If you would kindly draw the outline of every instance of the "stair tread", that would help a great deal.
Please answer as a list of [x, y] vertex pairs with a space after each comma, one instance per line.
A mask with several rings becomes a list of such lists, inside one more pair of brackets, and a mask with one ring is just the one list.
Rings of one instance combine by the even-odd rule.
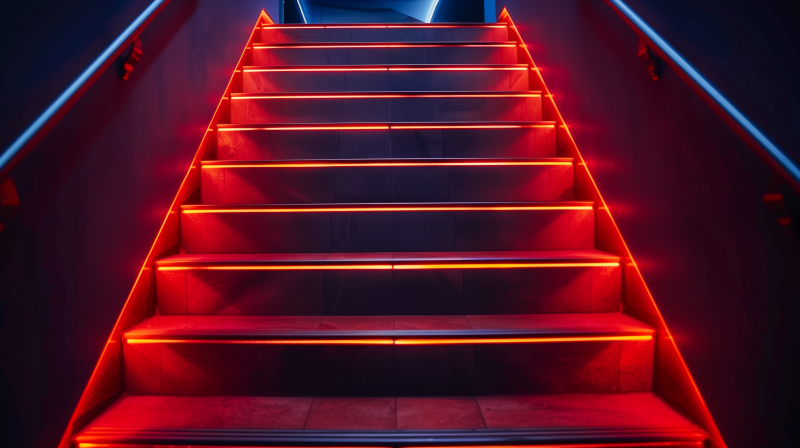
[[555, 440], [559, 441], [590, 437], [597, 441], [611, 438], [629, 440], [703, 440], [703, 431], [652, 393], [629, 393], [625, 394], [579, 394], [442, 397], [321, 397], [147, 396], [124, 396], [77, 436], [78, 442], [124, 439], [130, 442], [157, 441], [172, 442], [202, 440], [223, 444], [227, 441], [246, 440], [257, 443], [287, 441], [330, 444], [349, 440], [360, 444], [378, 441], [412, 441], [422, 436], [429, 442], [468, 440], [477, 443], [488, 441]]
[[424, 261], [434, 263], [445, 262], [578, 262], [619, 263], [620, 257], [600, 250], [586, 249], [582, 250], [518, 251], [447, 252], [387, 252], [369, 253], [365, 252], [349, 253], [247, 253], [183, 254], [174, 255], [160, 259], [155, 263], [159, 267], [197, 265], [240, 264], [246, 265], [296, 263], [327, 264], [384, 262], [399, 263]]
[[151, 317], [125, 333], [125, 338], [158, 338], [184, 336], [223, 338], [299, 338], [381, 337], [397, 337], [432, 336], [454, 338], [520, 336], [539, 337], [573, 336], [652, 335], [656, 332], [653, 328], [627, 315], [618, 312], [610, 313], [531, 314], [499, 315], [335, 316], [261, 316], [239, 315], [162, 315]]

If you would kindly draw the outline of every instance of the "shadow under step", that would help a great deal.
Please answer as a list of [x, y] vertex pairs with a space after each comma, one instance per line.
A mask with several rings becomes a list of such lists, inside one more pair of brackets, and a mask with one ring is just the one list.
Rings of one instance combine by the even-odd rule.
[[621, 309], [622, 270], [619, 257], [599, 251], [421, 253], [223, 254], [181, 254], [156, 261], [157, 306], [161, 314], [283, 315], [479, 314], [616, 312]]
[[321, 160], [239, 161], [201, 161], [201, 196], [203, 204], [254, 204], [404, 202], [570, 201], [574, 199], [574, 179], [573, 158], [545, 159], [429, 159], [343, 159]]
[[535, 445], [606, 448], [655, 447], [701, 448], [706, 437], [702, 430], [651, 392], [631, 394], [570, 394], [554, 395], [403, 398], [387, 397], [365, 398], [341, 397], [214, 397], [124, 396], [74, 438], [77, 443], [151, 445], [260, 446], [405, 446], [468, 445], [489, 446], [512, 445]]
[[307, 66], [243, 66], [243, 93], [289, 92], [335, 92], [360, 91], [529, 91], [529, 66], [525, 64], [486, 64], [480, 65], [434, 64], [419, 64], [415, 65], [329, 65]]
[[217, 160], [327, 159], [380, 158], [509, 158], [556, 157], [556, 122], [496, 122], [356, 123], [280, 124], [221, 124], [217, 126]]
[[514, 64], [518, 63], [517, 42], [393, 42], [379, 42], [351, 42], [278, 43], [257, 43], [252, 45], [252, 65], [257, 66], [323, 65], [408, 64]]
[[450, 92], [369, 92], [306, 94], [291, 93], [265, 94], [244, 93], [231, 95], [231, 124], [283, 123], [392, 122], [419, 122], [540, 121], [542, 117], [542, 92]]
[[655, 330], [622, 313], [586, 314], [435, 316], [161, 316], [151, 317], [124, 334], [123, 347], [127, 391], [134, 394], [193, 395], [372, 396], [488, 395], [530, 393], [611, 393], [650, 392], [652, 385]]
[[594, 211], [592, 202], [576, 201], [555, 202], [437, 203], [279, 204], [239, 205], [181, 205], [181, 248], [188, 253], [323, 252], [453, 251], [480, 251], [484, 250], [525, 251], [594, 248]]
[[331, 25], [319, 24], [310, 26], [298, 25], [271, 24], [261, 26], [261, 43], [341, 42], [405, 42], [450, 41], [455, 42], [470, 41], [503, 42], [508, 40], [508, 26], [503, 24], [466, 23], [430, 24], [408, 24], [395, 23], [386, 25], [374, 24], [341, 24]]

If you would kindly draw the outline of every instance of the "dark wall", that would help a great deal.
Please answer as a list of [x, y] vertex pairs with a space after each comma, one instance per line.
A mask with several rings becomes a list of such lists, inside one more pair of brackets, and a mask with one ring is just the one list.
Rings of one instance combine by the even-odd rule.
[[[120, 80], [115, 67], [104, 74], [99, 80], [13, 173], [23, 203], [19, 213], [0, 234], [0, 394], [3, 446], [55, 447], [59, 440], [191, 160], [262, 8], [277, 20], [277, 1], [173, 0], [141, 35], [144, 55], [128, 81]], [[0, 144], [6, 147], [150, 1], [134, 0], [113, 2], [90, 0], [59, 2], [47, 0], [4, 5], [0, 38], [4, 52], [0, 90]]]
[[[668, 68], [655, 83], [636, 57], [637, 35], [601, 0], [498, 0], [497, 9], [507, 6], [577, 142], [627, 242], [727, 443], [732, 447], [797, 446], [800, 391], [796, 377], [800, 350], [800, 334], [795, 330], [800, 314], [800, 242], [786, 235], [760, 199], [770, 186], [770, 174], [761, 160]], [[800, 160], [800, 93], [794, 81], [800, 77], [797, 47], [798, 28], [793, 23], [796, 13], [788, 10], [787, 1], [631, 0], [627, 3], [645, 19], [726, 94], [758, 126], [796, 160]]]

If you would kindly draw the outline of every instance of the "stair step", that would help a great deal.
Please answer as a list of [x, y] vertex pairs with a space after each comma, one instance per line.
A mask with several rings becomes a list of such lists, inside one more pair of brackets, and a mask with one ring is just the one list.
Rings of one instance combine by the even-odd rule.
[[181, 205], [181, 248], [188, 253], [320, 252], [457, 251], [590, 249], [594, 247], [594, 211], [592, 202], [564, 201], [560, 202], [446, 203], [288, 204], [232, 205]]
[[556, 157], [556, 130], [554, 122], [507, 122], [391, 123], [348, 123], [235, 125], [234, 124], [217, 125], [217, 160], [327, 159], [376, 158], [505, 158]]
[[236, 124], [284, 123], [393, 122], [524, 121], [540, 121], [542, 117], [541, 92], [453, 92], [367, 92], [331, 94], [233, 94], [231, 100], [231, 123]]
[[650, 392], [625, 394], [581, 394], [457, 397], [384, 397], [368, 398], [346, 397], [226, 397], [124, 396], [76, 437], [78, 443], [114, 443], [160, 445], [332, 446], [430, 446], [451, 444], [496, 446], [509, 444], [607, 448], [644, 446], [651, 447], [702, 447], [706, 434], [698, 427]]
[[161, 259], [156, 264], [157, 306], [161, 314], [281, 315], [364, 315], [566, 313], [613, 312], [621, 310], [621, 270], [619, 257], [596, 250], [578, 251], [424, 253], [217, 254], [201, 255], [182, 254]]
[[293, 66], [248, 66], [243, 68], [243, 93], [290, 92], [330, 92], [365, 91], [525, 91], [529, 89], [528, 65], [522, 64], [482, 65], [343, 65]]
[[[400, 395], [406, 396], [537, 393], [608, 393], [649, 392], [652, 386], [654, 338], [655, 330], [622, 313], [588, 314], [449, 316], [324, 316], [277, 317], [239, 316], [155, 316], [124, 333], [123, 342], [127, 391], [134, 394], [199, 395], [365, 396]], [[447, 324], [457, 324], [459, 318], [464, 329], [442, 329]], [[416, 329], [396, 329], [405, 325]]]
[[375, 42], [354, 43], [350, 42], [324, 42], [326, 43], [289, 44], [281, 43], [253, 44], [252, 49], [252, 64], [258, 66], [323, 65], [378, 64], [516, 64], [518, 59], [516, 42], [429, 42], [421, 43], [405, 42], [401, 43]]
[[513, 201], [517, 202], [538, 201], [573, 201], [574, 172], [571, 158], [551, 159], [360, 159], [249, 161], [203, 161], [201, 165], [201, 195], [203, 204], [259, 204], [387, 202], [440, 202]]
[[339, 42], [413, 42], [436, 41], [490, 41], [503, 42], [508, 40], [508, 27], [504, 24], [398, 24], [381, 25], [373, 24], [343, 24], [329, 25], [319, 24], [310, 26], [298, 25], [266, 25], [261, 27], [261, 34], [260, 38], [262, 43]]

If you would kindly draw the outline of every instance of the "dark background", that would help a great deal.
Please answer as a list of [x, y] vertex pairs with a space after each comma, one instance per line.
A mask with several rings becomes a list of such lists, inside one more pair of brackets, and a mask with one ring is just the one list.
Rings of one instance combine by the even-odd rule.
[[[728, 445], [734, 447], [797, 445], [799, 333], [800, 243], [782, 230], [760, 199], [770, 186], [770, 174], [761, 161], [669, 69], [654, 83], [636, 57], [637, 36], [600, 0], [496, 0], [497, 9], [507, 6], [569, 125]], [[128, 81], [120, 81], [115, 68], [107, 72], [13, 173], [23, 203], [19, 213], [0, 234], [0, 390], [4, 446], [49, 447], [56, 446], [220, 97], [262, 7], [277, 20], [277, 1], [173, 0], [142, 35], [144, 55]], [[800, 160], [800, 104], [794, 80], [799, 78], [797, 12], [789, 2], [770, 0], [628, 0], [629, 4], [795, 160]], [[47, 0], [6, 4], [0, 19], [0, 43], [4, 53], [0, 89], [0, 145], [5, 148], [147, 4], [149, 0], [58, 2]]]

